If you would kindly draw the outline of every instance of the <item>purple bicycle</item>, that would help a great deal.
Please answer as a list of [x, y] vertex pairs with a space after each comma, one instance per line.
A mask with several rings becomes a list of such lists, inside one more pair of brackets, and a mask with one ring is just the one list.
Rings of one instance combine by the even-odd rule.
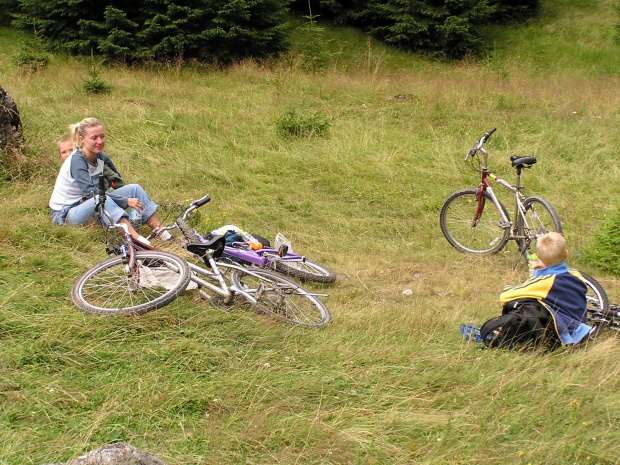
[[227, 225], [211, 233], [215, 235], [222, 234], [226, 239], [226, 245], [221, 260], [231, 260], [242, 265], [274, 270], [284, 275], [296, 278], [302, 281], [308, 281], [322, 283], [331, 283], [335, 281], [336, 277], [335, 273], [329, 269], [302, 256], [293, 252], [289, 241], [279, 232], [273, 246], [266, 239], [250, 235], [242, 231], [237, 226]]

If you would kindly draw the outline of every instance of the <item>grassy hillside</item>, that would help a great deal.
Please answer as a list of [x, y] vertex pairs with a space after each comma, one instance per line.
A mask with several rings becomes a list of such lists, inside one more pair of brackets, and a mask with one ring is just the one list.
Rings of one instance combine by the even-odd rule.
[[[614, 464], [620, 456], [619, 346], [616, 339], [602, 338], [587, 347], [545, 354], [484, 351], [461, 340], [458, 328], [461, 322], [483, 321], [500, 312], [497, 297], [505, 282], [521, 282], [527, 273], [523, 265], [512, 271], [517, 256], [513, 244], [493, 257], [470, 257], [452, 250], [438, 230], [439, 209], [451, 191], [477, 185], [477, 176], [463, 164], [463, 155], [487, 129], [499, 128], [488, 144], [491, 166], [498, 175], [512, 181], [509, 155], [535, 155], [540, 162], [522, 178], [529, 192], [546, 197], [558, 209], [572, 254], [569, 262], [600, 279], [614, 303], [619, 301], [618, 278], [599, 273], [579, 253], [618, 203], [620, 50], [613, 40], [614, 11], [611, 0], [544, 2], [543, 17], [527, 26], [483, 31], [493, 45], [486, 58], [455, 63], [437, 62], [386, 48], [348, 29], [327, 29], [335, 56], [323, 74], [302, 73], [295, 56], [264, 65], [245, 62], [226, 70], [203, 70], [172, 66], [154, 70], [105, 67], [101, 77], [115, 88], [108, 96], [86, 96], [80, 91], [89, 63], [55, 55], [48, 67], [35, 74], [16, 68], [11, 58], [20, 50], [20, 33], [0, 28], [0, 83], [18, 103], [28, 144], [24, 152], [38, 164], [31, 179], [0, 184], [0, 464], [61, 462], [108, 442], [123, 440], [175, 464], [281, 463], [286, 464], [455, 464]], [[270, 238], [280, 231], [292, 240], [294, 248], [337, 271], [338, 282], [324, 289], [334, 322], [318, 332], [287, 327], [240, 309], [229, 311], [213, 308], [191, 291], [163, 309], [137, 318], [95, 318], [80, 313], [70, 302], [71, 287], [81, 272], [105, 257], [102, 232], [95, 228], [64, 228], [52, 226], [47, 205], [59, 163], [54, 144], [70, 124], [91, 115], [107, 124], [107, 150], [126, 179], [142, 184], [157, 201], [181, 203], [209, 193], [214, 200], [201, 210], [200, 230], [231, 222]], [[302, 115], [322, 114], [331, 121], [330, 137], [288, 139], [278, 136], [275, 122], [292, 108]]]

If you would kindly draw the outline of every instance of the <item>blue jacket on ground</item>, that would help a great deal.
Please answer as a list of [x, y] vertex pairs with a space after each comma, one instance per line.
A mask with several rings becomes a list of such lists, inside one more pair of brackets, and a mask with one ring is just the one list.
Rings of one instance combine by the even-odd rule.
[[507, 285], [500, 296], [500, 302], [504, 305], [511, 301], [528, 298], [536, 299], [544, 305], [551, 314], [554, 320], [555, 328], [563, 344], [576, 344], [586, 336], [590, 330], [590, 326], [585, 324], [587, 313], [587, 303], [586, 299], [587, 287], [581, 275], [577, 270], [569, 269], [565, 262], [556, 265], [534, 271], [533, 275], [523, 283], [517, 286]]

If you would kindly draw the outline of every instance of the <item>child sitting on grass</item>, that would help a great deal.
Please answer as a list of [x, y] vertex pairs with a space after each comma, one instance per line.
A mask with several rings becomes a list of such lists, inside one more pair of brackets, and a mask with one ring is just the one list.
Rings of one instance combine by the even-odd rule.
[[70, 136], [67, 135], [62, 137], [58, 140], [57, 145], [58, 151], [62, 162], [64, 162], [75, 149], [72, 141]]
[[536, 248], [538, 261], [531, 263], [534, 269], [532, 276], [518, 286], [507, 285], [500, 296], [500, 301], [504, 308], [504, 315], [516, 308], [518, 303], [524, 299], [534, 299], [542, 304], [552, 317], [554, 326], [562, 344], [566, 345], [579, 343], [588, 333], [591, 328], [585, 324], [587, 304], [586, 297], [587, 287], [579, 272], [568, 267], [565, 261], [568, 256], [565, 239], [562, 235], [556, 232], [550, 232], [538, 238]]

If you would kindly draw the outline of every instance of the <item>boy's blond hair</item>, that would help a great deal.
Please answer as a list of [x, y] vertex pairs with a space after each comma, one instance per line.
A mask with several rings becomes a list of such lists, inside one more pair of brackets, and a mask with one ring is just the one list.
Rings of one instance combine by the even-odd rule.
[[547, 267], [559, 264], [565, 260], [566, 242], [564, 237], [560, 233], [554, 232], [550, 232], [537, 239], [536, 251], [538, 259]]
[[71, 136], [70, 135], [66, 135], [62, 137], [57, 141], [57, 148], [60, 149], [60, 145], [68, 142], [72, 142]]

